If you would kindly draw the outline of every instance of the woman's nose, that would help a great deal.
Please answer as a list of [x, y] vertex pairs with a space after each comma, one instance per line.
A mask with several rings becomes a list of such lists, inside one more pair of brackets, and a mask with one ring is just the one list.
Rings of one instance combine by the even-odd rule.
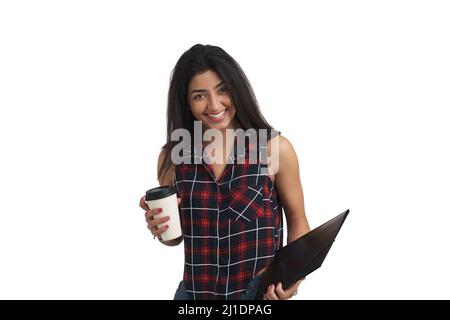
[[208, 110], [211, 112], [217, 111], [221, 111], [222, 107], [221, 100], [220, 102], [220, 97], [214, 95], [210, 95], [208, 103]]

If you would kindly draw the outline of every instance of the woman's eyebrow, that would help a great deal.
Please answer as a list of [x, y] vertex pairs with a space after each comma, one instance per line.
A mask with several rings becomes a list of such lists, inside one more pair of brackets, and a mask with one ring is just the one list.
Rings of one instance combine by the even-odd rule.
[[[203, 93], [208, 91], [205, 89], [195, 89], [191, 91], [191, 95], [193, 93]], [[219, 87], [225, 83], [226, 82], [222, 81], [213, 88], [215, 89]]]

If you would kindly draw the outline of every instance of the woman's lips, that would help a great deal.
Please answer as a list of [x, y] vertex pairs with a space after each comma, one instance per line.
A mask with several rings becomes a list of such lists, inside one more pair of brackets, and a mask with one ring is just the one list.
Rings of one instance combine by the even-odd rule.
[[225, 119], [226, 114], [228, 110], [229, 109], [226, 109], [218, 113], [214, 114], [206, 114], [210, 120], [217, 123], [218, 122], [220, 122]]

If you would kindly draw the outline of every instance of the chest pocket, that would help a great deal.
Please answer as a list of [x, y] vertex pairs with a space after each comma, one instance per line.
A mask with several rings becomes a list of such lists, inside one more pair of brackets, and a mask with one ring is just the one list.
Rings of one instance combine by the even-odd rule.
[[249, 222], [263, 216], [265, 213], [264, 207], [265, 205], [263, 199], [265, 198], [264, 193], [264, 189], [262, 185], [246, 185], [236, 189], [230, 191], [230, 194], [228, 211], [231, 219], [235, 221]]

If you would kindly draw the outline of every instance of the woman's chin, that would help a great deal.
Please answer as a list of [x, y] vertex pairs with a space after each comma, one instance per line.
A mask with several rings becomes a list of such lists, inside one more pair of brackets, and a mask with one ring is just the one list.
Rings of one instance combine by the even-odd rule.
[[210, 129], [214, 129], [223, 130], [229, 128], [231, 129], [232, 128], [230, 119], [226, 118], [228, 119], [221, 120], [223, 121], [217, 123], [210, 121], [203, 121], [203, 125], [207, 128]]

